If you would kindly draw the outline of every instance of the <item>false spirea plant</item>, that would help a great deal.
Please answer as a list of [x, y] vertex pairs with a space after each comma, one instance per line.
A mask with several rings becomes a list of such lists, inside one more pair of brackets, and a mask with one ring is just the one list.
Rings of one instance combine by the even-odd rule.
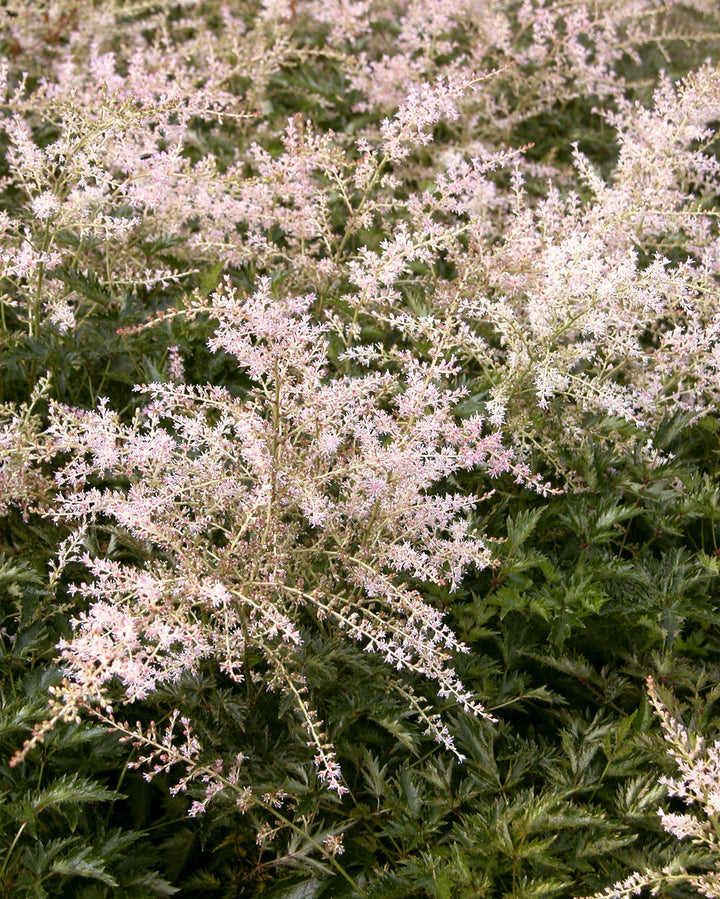
[[[326, 331], [307, 315], [313, 298], [274, 297], [266, 279], [250, 297], [225, 280], [213, 296], [213, 312], [219, 323], [210, 344], [234, 357], [249, 377], [247, 390], [236, 396], [224, 388], [168, 383], [147, 385], [148, 404], [128, 426], [102, 401], [95, 412], [53, 407], [48, 437], [68, 461], [55, 473], [59, 497], [51, 517], [77, 529], [64, 554], [86, 566], [88, 578], [73, 589], [87, 605], [72, 623], [74, 636], [60, 645], [65, 681], [56, 693], [54, 716], [63, 718], [90, 707], [111, 726], [154, 748], [160, 768], [173, 758], [209, 776], [199, 763], [200, 749], [187, 720], [181, 750], [155, 731], [141, 735], [121, 720], [120, 705], [147, 697], [210, 659], [238, 686], [281, 693], [302, 728], [322, 781], [339, 795], [345, 792], [340, 769], [303, 672], [302, 648], [315, 629], [357, 643], [397, 670], [397, 689], [406, 696], [429, 735], [452, 750], [452, 739], [440, 716], [411, 689], [416, 675], [435, 683], [438, 694], [474, 716], [492, 717], [460, 681], [453, 668], [453, 655], [466, 649], [416, 587], [425, 584], [457, 586], [468, 566], [487, 567], [492, 555], [482, 536], [471, 531], [468, 515], [480, 498], [442, 488], [453, 473], [478, 467], [528, 476], [477, 416], [457, 422], [452, 409], [463, 393], [446, 385], [454, 367], [443, 362], [423, 363], [399, 352], [393, 369], [341, 374], [329, 365]], [[111, 527], [147, 547], [148, 562], [136, 565], [85, 553], [78, 537], [89, 528]], [[238, 776], [214, 768], [207, 799], [222, 785], [238, 787]]]
[[[530, 190], [534, 177], [516, 156], [493, 154], [451, 162], [436, 173], [432, 187], [407, 203], [417, 214], [373, 255], [361, 250], [362, 264], [350, 261], [351, 277], [361, 283], [353, 267], [365, 272], [369, 258], [384, 276], [382, 290], [362, 289], [356, 305], [422, 346], [451, 331], [455, 339], [449, 349], [490, 383], [485, 408], [489, 418], [515, 446], [525, 443], [550, 453], [554, 441], [580, 445], [601, 420], [614, 420], [631, 433], [648, 435], [662, 418], [680, 410], [697, 419], [712, 412], [717, 404], [720, 321], [715, 303], [718, 239], [714, 201], [719, 173], [715, 122], [720, 86], [720, 70], [709, 63], [675, 84], [663, 79], [655, 94], [653, 108], [619, 101], [617, 111], [602, 114], [615, 131], [619, 148], [617, 166], [605, 180], [575, 147], [575, 185], [569, 190], [559, 182]], [[414, 285], [422, 303], [396, 284], [408, 276], [398, 262], [423, 246], [432, 227], [443, 234], [443, 250], [455, 269], [445, 282], [433, 270], [417, 273]], [[498, 190], [492, 171], [509, 167], [509, 190]]]
[[[668, 796], [678, 799], [685, 807], [685, 811], [680, 812], [659, 808], [658, 812], [664, 831], [681, 841], [687, 841], [696, 849], [684, 853], [684, 858], [659, 870], [649, 868], [635, 873], [598, 894], [593, 899], [623, 898], [638, 895], [647, 888], [653, 896], [683, 884], [689, 885], [701, 895], [713, 899], [720, 897], [720, 740], [716, 739], [711, 743], [699, 733], [689, 730], [675, 710], [670, 707], [667, 696], [663, 695], [652, 677], [647, 678], [648, 696], [661, 725], [669, 756], [676, 772], [674, 777], [661, 776], [659, 783], [667, 789]], [[694, 873], [689, 867], [698, 865], [707, 866], [709, 861], [712, 867], [702, 873]]]
[[41, 420], [34, 412], [34, 403], [41, 398], [45, 384], [38, 387], [31, 403], [20, 407], [9, 405], [0, 405], [0, 516], [5, 516], [12, 507], [19, 508], [25, 515], [30, 507], [41, 507], [52, 493], [52, 479], [42, 470], [42, 463], [52, 457], [52, 448], [46, 453], [43, 446]]

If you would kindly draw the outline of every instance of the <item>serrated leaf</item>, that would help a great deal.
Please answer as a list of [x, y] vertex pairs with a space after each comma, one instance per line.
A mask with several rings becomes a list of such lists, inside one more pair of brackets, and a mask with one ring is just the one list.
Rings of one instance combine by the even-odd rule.
[[322, 882], [315, 878], [311, 878], [265, 891], [262, 894], [265, 899], [315, 899], [320, 895], [320, 891], [322, 887]]
[[35, 793], [30, 800], [33, 811], [39, 812], [46, 808], [67, 803], [80, 803], [96, 801], [101, 802], [123, 798], [121, 794], [107, 788], [97, 782], [83, 778], [78, 775], [67, 775], [57, 779], [47, 787]]
[[402, 794], [407, 804], [407, 808], [413, 817], [417, 817], [420, 812], [420, 793], [417, 785], [410, 771], [407, 767], [403, 766], [398, 773], [398, 780], [402, 790]]
[[219, 284], [222, 273], [225, 267], [225, 262], [221, 260], [200, 270], [198, 277], [200, 294], [206, 297], [210, 295], [216, 288]]
[[513, 517], [509, 518], [507, 524], [507, 541], [509, 546], [509, 550], [514, 550], [520, 547], [535, 531], [545, 510], [541, 507], [535, 509], [522, 511]]
[[406, 726], [398, 717], [371, 715], [368, 718], [380, 726], [390, 734], [402, 745], [411, 751], [416, 752], [417, 747], [419, 740], [417, 731], [412, 730]]
[[134, 874], [129, 877], [125, 876], [122, 880], [122, 884], [124, 888], [141, 888], [144, 895], [163, 896], [170, 896], [174, 895], [180, 891], [178, 887], [173, 886], [170, 882], [155, 871], [145, 871]]
[[190, 876], [183, 879], [181, 889], [188, 891], [195, 891], [202, 895], [202, 890], [209, 891], [217, 890], [222, 885], [222, 881], [214, 874], [210, 871], [204, 870], [194, 871]]
[[363, 775], [367, 784], [374, 796], [378, 797], [382, 796], [387, 792], [388, 786], [386, 780], [387, 764], [381, 768], [377, 759], [368, 751], [366, 751], [363, 758], [362, 771]]
[[56, 859], [50, 869], [50, 873], [67, 876], [75, 876], [88, 878], [99, 881], [111, 887], [116, 887], [118, 882], [105, 871], [105, 862], [101, 859], [92, 857], [91, 850], [87, 848], [63, 859]]

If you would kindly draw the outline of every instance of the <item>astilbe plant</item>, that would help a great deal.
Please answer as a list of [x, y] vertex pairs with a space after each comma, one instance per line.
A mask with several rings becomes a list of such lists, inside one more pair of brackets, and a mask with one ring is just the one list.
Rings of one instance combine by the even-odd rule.
[[[64, 895], [170, 896], [177, 890], [153, 869], [154, 853], [141, 831], [112, 823], [112, 810], [125, 798], [108, 784], [123, 763], [123, 747], [96, 725], [86, 722], [80, 726], [70, 724], [59, 727], [43, 748], [41, 765], [35, 756], [22, 766], [0, 768], [0, 892], [7, 897], [42, 899]], [[46, 577], [30, 563], [0, 552], [0, 750], [7, 760], [21, 736], [47, 705], [47, 688], [58, 681], [55, 646], [59, 634], [67, 630], [64, 612], [48, 589]]]
[[701, 895], [714, 899], [720, 895], [720, 740], [715, 739], [711, 745], [701, 734], [689, 731], [676, 712], [670, 708], [653, 678], [647, 680], [648, 695], [662, 728], [664, 738], [668, 745], [667, 752], [676, 770], [676, 777], [660, 777], [660, 782], [667, 790], [669, 796], [681, 800], [688, 810], [682, 813], [672, 812], [660, 807], [658, 811], [664, 830], [681, 841], [688, 839], [699, 850], [697, 863], [711, 861], [712, 868], [703, 873], [691, 873], [681, 861], [657, 870], [647, 869], [637, 872], [599, 894], [595, 897], [627, 897], [640, 894], [644, 889], [650, 889], [653, 896], [681, 884], [688, 884]]
[[[120, 294], [170, 285], [215, 260], [269, 274], [281, 267], [292, 290], [351, 301], [355, 320], [365, 311], [373, 323], [389, 305], [404, 314], [408, 279], [441, 321], [451, 317], [460, 352], [477, 360], [494, 381], [490, 410], [499, 423], [515, 399], [534, 389], [543, 410], [554, 396], [569, 392], [583, 411], [603, 410], [636, 423], [659, 398], [693, 404], [694, 371], [676, 391], [667, 392], [686, 344], [694, 349], [701, 378], [712, 381], [715, 335], [707, 304], [698, 309], [695, 297], [712, 289], [715, 223], [689, 197], [711, 196], [716, 172], [697, 141], [708, 142], [718, 80], [708, 67], [684, 83], [677, 97], [669, 83], [659, 91], [654, 113], [623, 103], [616, 46], [637, 46], [641, 31], [619, 23], [655, 21], [655, 5], [611, 3], [601, 9], [580, 4], [568, 18], [561, 4], [525, 3], [512, 16], [501, 3], [494, 12], [504, 23], [466, 53], [461, 46], [465, 8], [436, 10], [418, 3], [402, 12], [408, 37], [420, 15], [434, 23], [412, 46], [400, 43], [381, 58], [404, 61], [417, 75], [373, 110], [359, 138], [325, 128], [321, 131], [299, 116], [270, 122], [242, 118], [259, 105], [248, 83], [246, 47], [269, 27], [274, 47], [288, 41], [293, 16], [271, 4], [251, 29], [223, 6], [210, 30], [178, 14], [183, 5], [169, 4], [135, 19], [126, 7], [69, 4], [56, 40], [47, 41], [48, 25], [16, 12], [9, 25], [16, 48], [4, 71], [8, 174], [18, 212], [3, 218], [3, 311], [18, 317], [35, 336], [44, 317], [63, 331], [96, 311], [78, 293], [70, 273], [90, 269], [106, 288]], [[574, 175], [547, 164], [539, 167], [498, 149], [509, 132], [492, 130], [503, 115], [486, 105], [508, 95], [507, 80], [513, 72], [545, 71], [556, 65], [573, 89], [611, 103], [607, 119], [617, 130], [621, 156], [611, 185], [602, 181], [578, 151]], [[383, 10], [364, 4], [318, 14], [320, 24], [338, 19], [337, 41], [368, 33]], [[225, 120], [243, 137], [221, 160], [202, 136], [210, 128], [222, 139]], [[665, 260], [674, 248], [664, 236], [680, 225], [697, 266]], [[558, 180], [542, 202], [529, 201], [522, 184], [539, 176]], [[47, 71], [32, 77], [21, 74], [39, 40], [47, 56]], [[434, 141], [433, 127], [462, 119], [452, 147]], [[512, 161], [516, 170], [511, 190], [487, 173]], [[390, 217], [395, 227], [379, 244], [366, 238], [369, 229], [383, 232]], [[148, 259], [157, 245], [172, 247], [173, 259]], [[409, 334], [415, 340], [424, 328], [431, 338], [436, 321], [426, 319]], [[98, 28], [87, 47], [84, 7]], [[510, 118], [518, 122], [537, 114], [519, 105]], [[449, 284], [439, 275], [439, 260], [452, 263]], [[375, 90], [385, 82], [376, 72], [362, 89]], [[427, 67], [424, 53], [453, 63]], [[562, 93], [550, 77], [546, 102]], [[542, 92], [523, 83], [522, 96], [538, 98]], [[596, 75], [580, 77], [565, 57]], [[363, 54], [338, 57], [341, 70]], [[126, 30], [124, 43], [112, 39], [117, 24]], [[521, 409], [513, 424], [528, 434]], [[576, 433], [583, 418], [566, 422]], [[610, 95], [597, 80], [616, 85]], [[573, 178], [580, 192], [567, 193]], [[642, 257], [658, 253], [652, 266]], [[47, 121], [57, 133], [48, 140]]]
[[[74, 636], [60, 646], [66, 680], [56, 692], [55, 718], [72, 717], [85, 707], [96, 708], [105, 721], [129, 733], [115, 711], [116, 702], [140, 701], [210, 657], [233, 682], [286, 695], [313, 751], [319, 778], [339, 794], [345, 792], [339, 768], [303, 673], [300, 652], [306, 635], [316, 627], [357, 642], [399, 671], [397, 684], [431, 736], [452, 750], [452, 737], [440, 718], [403, 678], [420, 674], [436, 683], [438, 693], [471, 714], [491, 717], [453, 673], [453, 654], [466, 650], [415, 586], [422, 584], [457, 586], [468, 566], [485, 567], [492, 558], [482, 536], [469, 531], [467, 514], [481, 498], [441, 489], [453, 473], [478, 467], [533, 481], [477, 415], [457, 423], [452, 410], [462, 393], [445, 385], [454, 368], [439, 360], [427, 365], [399, 352], [394, 371], [334, 375], [328, 364], [325, 331], [306, 315], [312, 298], [274, 298], [267, 280], [249, 297], [225, 280], [213, 296], [212, 309], [219, 322], [210, 346], [232, 354], [251, 379], [245, 394], [233, 395], [227, 389], [167, 383], [146, 386], [149, 402], [128, 426], [103, 403], [91, 412], [53, 406], [46, 438], [70, 459], [54, 475], [59, 496], [50, 517], [80, 530], [112, 527], [147, 548], [149, 560], [143, 567], [87, 555], [73, 536], [66, 556], [82, 561], [91, 576], [74, 589], [88, 606], [73, 622]], [[192, 762], [193, 752], [176, 756]]]
[[53, 450], [46, 446], [41, 434], [43, 429], [42, 422], [34, 407], [40, 400], [48, 385], [40, 382], [30, 403], [18, 407], [10, 405], [0, 407], [0, 517], [6, 515], [11, 508], [18, 508], [26, 515], [31, 507], [35, 509], [44, 507], [50, 502], [53, 491], [52, 479], [42, 466], [52, 458]]
[[[2, 301], [3, 321], [8, 314], [19, 318], [32, 338], [45, 320], [65, 332], [96, 311], [96, 305], [78, 292], [70, 276], [73, 271], [93, 271], [96, 281], [118, 293], [167, 285], [192, 273], [149, 261], [153, 244], [170, 246], [187, 238], [190, 219], [202, 211], [196, 197], [205, 181], [212, 181], [212, 160], [196, 164], [183, 155], [192, 121], [242, 116], [237, 97], [224, 86], [237, 72], [208, 37], [194, 39], [197, 28], [182, 42], [170, 32], [149, 43], [138, 36], [122, 53], [101, 47], [102, 30], [79, 59], [75, 46], [41, 77], [30, 80], [27, 73], [5, 62], [0, 69], [0, 93], [5, 101], [0, 127], [7, 138], [8, 187], [14, 194], [13, 214], [4, 213], [0, 222], [4, 239], [0, 272], [6, 286]], [[100, 17], [112, 23], [115, 18], [106, 11]]]
[[[331, 46], [350, 54], [346, 63], [348, 78], [356, 96], [355, 111], [386, 116], [402, 103], [409, 89], [420, 89], [422, 85], [491, 67], [504, 69], [497, 91], [477, 95], [466, 107], [465, 136], [475, 135], [476, 147], [506, 141], [515, 127], [544, 113], [556, 112], [574, 99], [585, 103], [589, 97], [606, 101], [622, 97], [630, 81], [623, 76], [623, 64], [632, 60], [631, 72], [641, 64], [640, 48], [656, 43], [663, 48], [673, 39], [697, 40], [708, 27], [691, 28], [674, 20], [675, 4], [653, 0], [604, 0], [595, 3], [554, 0], [524, 0], [518, 3], [490, 2], [483, 4], [483, 16], [477, 16], [477, 7], [466, 0], [448, 2], [363, 0], [353, 3], [312, 1], [306, 5], [298, 3], [299, 15], [307, 10], [309, 21], [325, 24]], [[711, 20], [711, 9], [697, 9], [704, 21]]]
[[[526, 2], [512, 12], [500, 2], [478, 23], [467, 5], [401, 4], [401, 38], [389, 47], [378, 24], [389, 11], [383, 4], [302, 5], [268, 4], [261, 9], [243, 4], [164, 2], [149, 7], [69, 1], [48, 5], [8, 4], [0, 20], [6, 36], [7, 58], [2, 67], [3, 130], [9, 142], [7, 184], [15, 199], [13, 212], [0, 221], [3, 231], [2, 272], [7, 284], [4, 301], [35, 335], [44, 316], [63, 331], [94, 311], [74, 289], [67, 270], [91, 268], [106, 286], [127, 291], [168, 284], [209, 259], [269, 269], [279, 261], [306, 277], [309, 258], [315, 280], [335, 288], [345, 275], [332, 264], [357, 241], [347, 239], [373, 219], [370, 208], [382, 215], [399, 173], [387, 171], [410, 153], [397, 154], [398, 127], [418, 145], [430, 143], [430, 127], [441, 119], [464, 118], [451, 150], [439, 144], [426, 171], [433, 178], [445, 168], [443, 153], [456, 162], [504, 148], [512, 126], [577, 95], [620, 101], [624, 84], [618, 70], [622, 54], [663, 33], [666, 7], [652, 3], [575, 4], [569, 15], [563, 3]], [[270, 80], [284, 66], [307, 65], [324, 54], [314, 47], [327, 27], [338, 49], [325, 52], [345, 93], [348, 79], [368, 112], [359, 139], [327, 129], [312, 135], [282, 114], [268, 121], [263, 110], [273, 107]], [[172, 247], [175, 265], [149, 261], [151, 247]], [[489, 69], [498, 71], [490, 89], [468, 90]], [[384, 157], [382, 180], [367, 139]], [[274, 142], [284, 128], [285, 152], [278, 157]], [[304, 44], [292, 28], [301, 22], [309, 37]], [[545, 165], [543, 171], [557, 176], [557, 168]], [[355, 40], [368, 45], [358, 54]]]
[[[492, 154], [450, 163], [425, 193], [412, 195], [406, 206], [414, 212], [414, 222], [372, 255], [360, 251], [382, 275], [382, 289], [364, 290], [357, 299], [359, 308], [403, 333], [416, 345], [430, 346], [450, 329], [455, 338], [452, 349], [491, 384], [484, 408], [496, 427], [506, 427], [507, 441], [541, 446], [553, 430], [556, 439], [576, 445], [605, 418], [644, 434], [677, 409], [700, 418], [716, 407], [720, 323], [713, 299], [717, 281], [717, 226], [711, 205], [718, 179], [714, 124], [720, 81], [717, 69], [709, 64], [676, 85], [664, 82], [656, 93], [654, 109], [623, 103], [605, 118], [616, 127], [620, 156], [610, 181], [604, 180], [576, 148], [577, 192], [563, 193], [551, 184], [539, 199], [526, 190], [527, 175], [511, 155]], [[395, 288], [419, 259], [434, 228], [434, 242], [454, 268], [446, 281], [431, 266], [415, 275], [414, 286], [423, 298], [413, 303], [413, 293]], [[499, 195], [494, 169], [511, 168], [511, 192]]]
[[[190, 383], [185, 383], [180, 349], [166, 349], [140, 363], [128, 352], [125, 382], [150, 382], [128, 402], [129, 387], [98, 404], [117, 344], [87, 378], [90, 411], [50, 402], [45, 432], [29, 407], [7, 409], [1, 433], [0, 508], [42, 509], [66, 539], [52, 568], [52, 585], [78, 602], [70, 636], [60, 644], [65, 680], [28, 750], [56, 723], [88, 710], [137, 749], [134, 759], [152, 778], [184, 765], [174, 790], [191, 792], [195, 815], [223, 791], [242, 810], [263, 809], [260, 846], [271, 837], [283, 790], [258, 788], [257, 769], [224, 734], [208, 749], [179, 700], [188, 676], [210, 672], [230, 697], [264, 698], [315, 759], [323, 803], [344, 794], [339, 731], [309, 658], [318, 644], [360, 647], [387, 663], [404, 709], [389, 724], [397, 744], [418, 746], [396, 718], [413, 714], [429, 736], [458, 754], [439, 704], [490, 717], [469, 686], [485, 683], [468, 658], [462, 683], [452, 661], [464, 648], [428, 596], [449, 596], [471, 568], [491, 565], [489, 543], [471, 522], [490, 474], [546, 490], [521, 457], [530, 446], [560, 467], [578, 466], [577, 447], [598, 433], [616, 451], [629, 435], [644, 447], [668, 412], [682, 410], [686, 424], [715, 411], [720, 354], [717, 311], [718, 239], [716, 223], [718, 70], [710, 62], [679, 82], [662, 78], [652, 104], [636, 104], [646, 63], [637, 50], [670, 46], [678, 4], [644, 1], [484, 3], [415, 1], [319, 3], [309, 0], [144, 3], [10, 0], [0, 9], [4, 212], [0, 213], [3, 355], [14, 339], [27, 364], [23, 401], [44, 369], [32, 355], [49, 343], [67, 352], [132, 302], [145, 323], [118, 336], [131, 342], [139, 331], [186, 351]], [[534, 599], [528, 587], [474, 602], [476, 616], [507, 634], [506, 614], [546, 618], [554, 650], [609, 604], [605, 574], [564, 583], [564, 566], [530, 553], [517, 567], [561, 586]], [[518, 792], [501, 815], [526, 850], [524, 822], [577, 796], [572, 771], [544, 790], [526, 762], [536, 807]], [[618, 144], [596, 172], [587, 142], [527, 147], [544, 116], [560, 118], [574, 102], [593, 140]], [[478, 852], [474, 870], [521, 891], [515, 847], [488, 840], [488, 853], [504, 859], [496, 869]], [[586, 512], [596, 528], [577, 525], [582, 548], [623, 527], [629, 512], [611, 503]], [[533, 697], [514, 669], [530, 642], [506, 655], [499, 708]], [[461, 829], [444, 785], [436, 833], [455, 840]], [[337, 803], [314, 848], [340, 853]], [[195, 364], [211, 320], [218, 321], [209, 344], [218, 361], [210, 375]], [[696, 24], [717, 15], [710, 4], [699, 0], [681, 10]], [[593, 682], [591, 666], [558, 661], [559, 671]], [[561, 829], [569, 833], [584, 812], [566, 808]], [[353, 791], [369, 764], [353, 754]], [[515, 497], [507, 491], [494, 507], [496, 524]], [[664, 466], [656, 441], [644, 461]], [[478, 810], [475, 832], [484, 841], [485, 810]], [[414, 793], [401, 765], [402, 801]], [[569, 837], [552, 851], [575, 854]], [[557, 520], [583, 516], [565, 505]], [[395, 839], [387, 828], [380, 857]], [[617, 569], [629, 552], [623, 537]]]

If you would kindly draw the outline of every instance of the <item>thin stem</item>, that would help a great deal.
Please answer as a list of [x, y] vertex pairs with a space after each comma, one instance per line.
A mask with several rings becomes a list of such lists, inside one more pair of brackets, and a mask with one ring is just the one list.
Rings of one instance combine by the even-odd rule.
[[3, 877], [7, 868], [8, 862], [24, 830], [27, 825], [28, 821], [24, 821], [18, 830], [12, 843], [7, 851], [1, 868], [0, 869], [0, 878]]
[[[273, 807], [272, 815], [293, 831], [308, 841], [361, 897], [367, 895], [360, 886], [325, 848], [307, 832]], [[244, 796], [244, 788], [225, 777], [213, 767], [202, 765], [197, 765], [194, 759], [176, 750], [173, 762], [185, 764], [192, 772], [192, 776], [204, 775], [221, 783], [227, 788]], [[92, 714], [114, 730], [149, 746], [167, 753], [168, 746], [139, 731], [134, 731], [97, 710], [90, 709]], [[267, 808], [262, 802], [253, 796], [252, 803], [255, 807]], [[24, 827], [24, 823], [9, 850], [10, 853]], [[4, 871], [8, 856], [0, 872], [0, 877]]]

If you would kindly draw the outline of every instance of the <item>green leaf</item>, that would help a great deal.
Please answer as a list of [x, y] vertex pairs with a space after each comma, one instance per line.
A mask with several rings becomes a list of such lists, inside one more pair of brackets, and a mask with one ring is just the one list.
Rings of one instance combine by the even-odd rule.
[[121, 798], [121, 794], [106, 788], [98, 783], [77, 775], [68, 775], [59, 778], [45, 788], [35, 793], [29, 801], [33, 810], [39, 812], [50, 807], [71, 803], [100, 802], [113, 800]]
[[311, 878], [289, 884], [283, 884], [277, 888], [271, 889], [262, 893], [263, 899], [316, 899], [320, 894], [323, 883], [315, 878]]
[[50, 873], [68, 876], [84, 877], [99, 881], [111, 887], [117, 886], [117, 881], [105, 871], [105, 862], [100, 858], [92, 857], [92, 850], [88, 847], [62, 859], [56, 859], [50, 869]]

